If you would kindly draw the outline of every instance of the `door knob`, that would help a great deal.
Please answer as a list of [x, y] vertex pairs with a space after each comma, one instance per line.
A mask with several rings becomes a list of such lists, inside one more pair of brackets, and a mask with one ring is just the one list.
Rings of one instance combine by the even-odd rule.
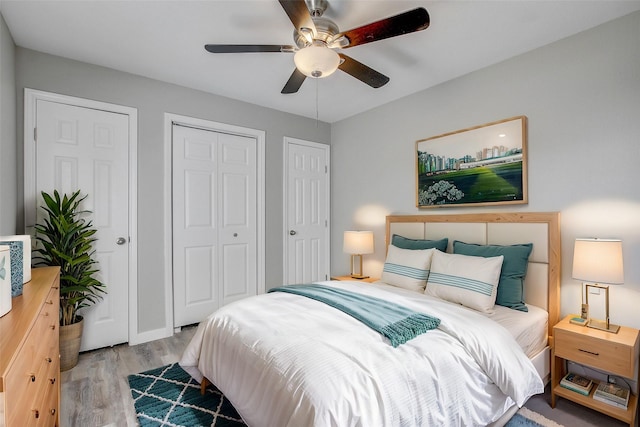
[[297, 234], [295, 230], [290, 230], [289, 232], [290, 236], [291, 234], [292, 236]]
[[120, 237], [116, 240], [116, 244], [121, 245], [125, 244], [126, 243], [126, 239], [124, 237]]

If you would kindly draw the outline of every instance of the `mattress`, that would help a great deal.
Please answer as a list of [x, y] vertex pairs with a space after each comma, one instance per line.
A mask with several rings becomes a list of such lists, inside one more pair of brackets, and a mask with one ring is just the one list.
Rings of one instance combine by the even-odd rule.
[[394, 349], [384, 337], [347, 315], [319, 302], [296, 295], [277, 293], [255, 296], [223, 307], [201, 324], [179, 363], [198, 381], [205, 375], [227, 396], [246, 422], [253, 426], [312, 426], [487, 425], [501, 417], [514, 403], [520, 406], [532, 395], [543, 391], [542, 382], [531, 362], [507, 330], [484, 316], [426, 295], [386, 285], [373, 285], [351, 282], [321, 282], [328, 285], [384, 299], [441, 318], [440, 326]]
[[531, 358], [536, 355], [546, 347], [548, 343], [548, 314], [544, 309], [531, 305], [527, 304], [529, 311], [524, 312], [500, 306], [495, 306], [495, 312], [487, 316], [507, 329], [528, 357]]

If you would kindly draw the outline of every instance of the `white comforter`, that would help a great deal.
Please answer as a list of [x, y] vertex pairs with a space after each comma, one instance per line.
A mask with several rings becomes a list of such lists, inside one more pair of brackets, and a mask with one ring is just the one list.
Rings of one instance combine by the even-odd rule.
[[278, 292], [249, 298], [223, 307], [202, 322], [179, 363], [199, 382], [205, 375], [226, 395], [249, 426], [283, 426], [484, 426], [498, 419], [514, 402], [520, 407], [531, 395], [543, 392], [543, 384], [532, 364], [506, 330], [495, 322], [470, 310], [418, 293], [383, 285], [374, 285], [351, 282], [321, 282], [325, 284], [386, 299], [442, 319], [439, 327], [395, 348], [381, 335], [349, 316], [320, 302], [296, 295]]

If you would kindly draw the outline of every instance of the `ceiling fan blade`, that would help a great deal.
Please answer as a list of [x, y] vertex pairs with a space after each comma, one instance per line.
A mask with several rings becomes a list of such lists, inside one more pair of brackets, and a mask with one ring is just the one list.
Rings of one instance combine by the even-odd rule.
[[296, 68], [285, 85], [281, 92], [283, 94], [287, 94], [296, 93], [299, 89], [305, 80], [306, 76]]
[[347, 48], [372, 42], [409, 33], [426, 29], [430, 23], [429, 15], [426, 9], [422, 8], [417, 8], [412, 10], [375, 22], [350, 30], [341, 33], [334, 36], [333, 41], [345, 36], [350, 43], [342, 48]]
[[278, 0], [291, 21], [294, 27], [298, 30], [305, 28], [309, 29], [315, 35], [317, 31], [306, 4], [304, 0]]
[[261, 45], [219, 44], [206, 44], [205, 49], [211, 53], [238, 53], [283, 52], [294, 52], [296, 47], [288, 45]]
[[378, 88], [388, 83], [390, 79], [386, 76], [361, 63], [350, 57], [343, 54], [339, 54], [343, 61], [338, 68], [343, 71], [370, 86], [374, 88]]

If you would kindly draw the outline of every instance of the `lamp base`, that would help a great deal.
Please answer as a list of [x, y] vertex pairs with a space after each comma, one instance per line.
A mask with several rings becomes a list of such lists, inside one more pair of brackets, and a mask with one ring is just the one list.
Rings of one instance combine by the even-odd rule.
[[591, 319], [587, 325], [588, 327], [609, 332], [612, 333], [618, 333], [620, 327], [619, 325], [611, 324], [607, 324], [607, 322], [602, 320]]
[[360, 280], [365, 279], [370, 277], [371, 276], [359, 275], [355, 274], [351, 274], [350, 276], [351, 278]]

